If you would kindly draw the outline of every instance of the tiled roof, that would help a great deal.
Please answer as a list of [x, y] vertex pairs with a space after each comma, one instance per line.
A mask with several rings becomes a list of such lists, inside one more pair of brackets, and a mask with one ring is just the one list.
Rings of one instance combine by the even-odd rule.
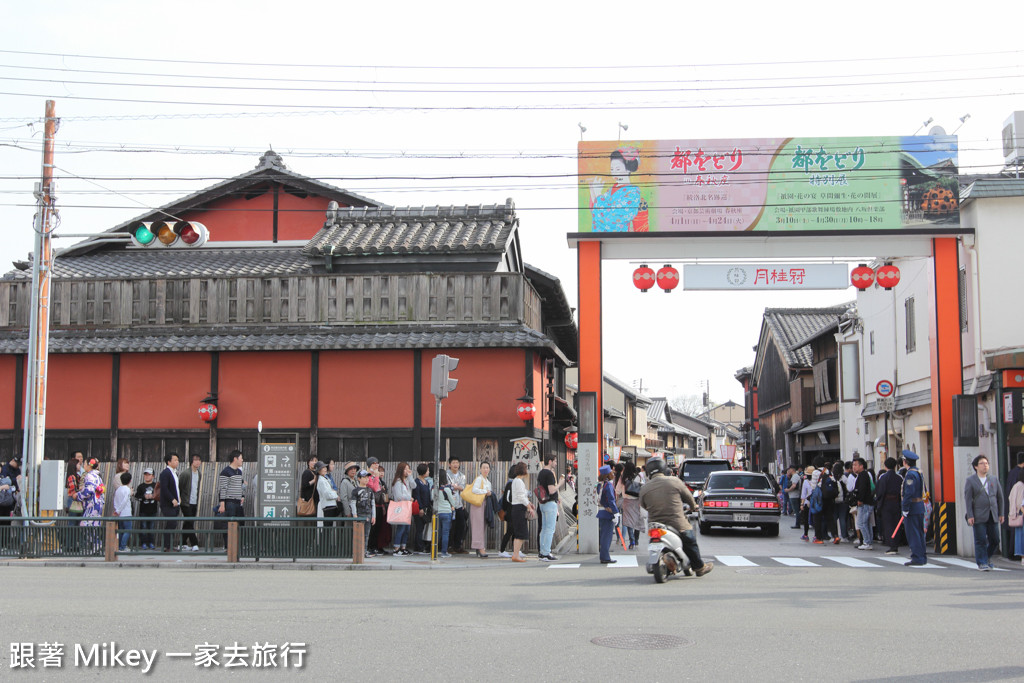
[[578, 361], [578, 329], [573, 316], [573, 312], [558, 278], [526, 263], [525, 272], [527, 278], [540, 295], [542, 303], [542, 316], [546, 332], [554, 337], [559, 346], [572, 361]]
[[[566, 361], [552, 341], [535, 330], [522, 326], [480, 326], [474, 325], [444, 326], [436, 325], [416, 326], [357, 327], [349, 326], [275, 329], [268, 331], [260, 327], [230, 327], [212, 331], [187, 328], [135, 329], [118, 331], [54, 330], [50, 338], [50, 351], [56, 353], [119, 353], [177, 351], [196, 349], [207, 351], [259, 351], [442, 348], [547, 348]], [[23, 333], [0, 333], [0, 354], [26, 353], [28, 336]]]
[[384, 208], [330, 209], [326, 225], [302, 250], [307, 256], [323, 255], [333, 248], [332, 256], [448, 254], [455, 253], [500, 253], [505, 250], [516, 222], [513, 204], [510, 199], [504, 205], [401, 208]]
[[[308, 274], [313, 272], [308, 260], [295, 247], [261, 248], [204, 248], [184, 251], [180, 249], [97, 251], [57, 257], [54, 261], [54, 278], [160, 278], [193, 277], [272, 276], [282, 276]], [[7, 279], [31, 279], [31, 271], [14, 270], [7, 274]]]
[[825, 308], [766, 309], [764, 315], [765, 321], [772, 333], [780, 350], [783, 354], [789, 367], [811, 367], [813, 361], [812, 352], [806, 342], [829, 326], [838, 324], [839, 318], [848, 308], [844, 305]]
[[960, 196], [961, 202], [973, 199], [999, 197], [1019, 197], [1024, 196], [1024, 178], [990, 177], [977, 179], [961, 191]]

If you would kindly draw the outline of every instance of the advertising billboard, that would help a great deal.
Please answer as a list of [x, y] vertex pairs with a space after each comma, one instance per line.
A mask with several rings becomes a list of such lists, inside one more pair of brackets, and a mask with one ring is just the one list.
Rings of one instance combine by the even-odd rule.
[[858, 137], [582, 142], [578, 146], [578, 180], [579, 232], [663, 232], [805, 231], [814, 230], [860, 231], [934, 227], [959, 228], [956, 136], [914, 136], [910, 137]]

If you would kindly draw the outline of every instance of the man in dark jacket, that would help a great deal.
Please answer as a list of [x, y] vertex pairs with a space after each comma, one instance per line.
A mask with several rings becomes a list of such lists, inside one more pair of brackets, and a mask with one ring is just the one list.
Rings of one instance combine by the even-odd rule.
[[862, 538], [862, 542], [857, 549], [868, 550], [873, 549], [872, 543], [873, 535], [870, 519], [873, 508], [874, 498], [871, 487], [871, 478], [867, 471], [867, 462], [862, 458], [856, 458], [853, 462], [853, 472], [857, 478], [853, 493], [852, 499], [856, 504], [856, 527]]
[[886, 458], [884, 465], [885, 470], [879, 477], [875, 492], [876, 502], [876, 511], [880, 518], [883, 541], [888, 545], [887, 555], [898, 555], [899, 537], [893, 537], [901, 516], [901, 494], [903, 479], [896, 470], [897, 462], [894, 458]]
[[[159, 478], [160, 488], [159, 504], [161, 516], [177, 518], [179, 514], [181, 498], [178, 483], [177, 468], [180, 460], [176, 454], [170, 453], [165, 456], [166, 467], [161, 473]], [[169, 552], [173, 544], [174, 534], [178, 526], [178, 519], [169, 519], [164, 521], [163, 552]]]

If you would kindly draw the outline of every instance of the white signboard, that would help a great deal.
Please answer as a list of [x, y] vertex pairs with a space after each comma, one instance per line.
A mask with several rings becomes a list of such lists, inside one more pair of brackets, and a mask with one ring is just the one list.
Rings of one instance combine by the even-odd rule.
[[683, 265], [683, 287], [687, 290], [799, 290], [844, 289], [850, 286], [849, 270], [847, 264], [709, 264]]

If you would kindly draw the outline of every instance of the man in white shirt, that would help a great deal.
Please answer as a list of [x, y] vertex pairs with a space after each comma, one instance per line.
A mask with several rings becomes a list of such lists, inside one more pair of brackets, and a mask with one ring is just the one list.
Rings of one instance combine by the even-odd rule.
[[117, 524], [119, 531], [119, 552], [127, 551], [128, 533], [132, 527], [131, 517], [132, 513], [131, 498], [132, 491], [130, 486], [131, 476], [130, 472], [124, 472], [119, 475], [119, 486], [114, 493], [113, 504], [113, 514], [119, 518]]
[[453, 456], [448, 460], [447, 480], [454, 493], [453, 517], [449, 552], [453, 554], [467, 554], [463, 547], [467, 526], [468, 514], [461, 496], [462, 491], [466, 485], [466, 475], [460, 472], [460, 460]]
[[[179, 464], [179, 460], [176, 454], [171, 453], [165, 456], [166, 469], [160, 474], [160, 514], [164, 517], [178, 517], [180, 510], [181, 498], [178, 485], [178, 478], [176, 470]], [[175, 519], [169, 519], [164, 521], [163, 548], [164, 552], [169, 552], [173, 544], [174, 532], [177, 528], [179, 522]]]

